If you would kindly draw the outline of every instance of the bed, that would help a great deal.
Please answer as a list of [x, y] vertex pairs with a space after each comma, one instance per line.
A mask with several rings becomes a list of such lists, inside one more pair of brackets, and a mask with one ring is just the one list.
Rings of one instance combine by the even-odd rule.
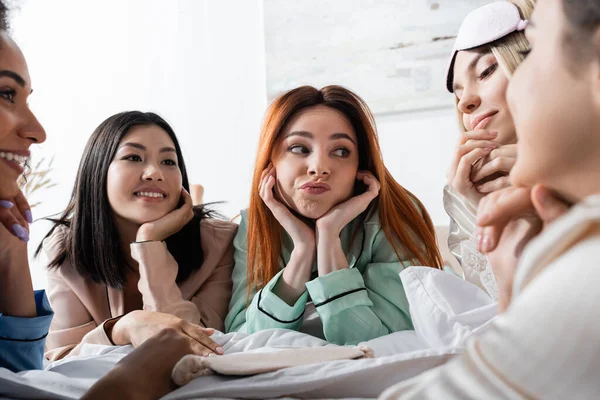
[[[374, 352], [375, 358], [337, 361], [294, 367], [252, 376], [235, 377], [215, 374], [197, 378], [166, 396], [165, 399], [223, 398], [374, 398], [391, 385], [443, 364], [463, 351], [466, 340], [485, 331], [493, 323], [497, 307], [496, 303], [481, 289], [450, 273], [425, 267], [411, 267], [400, 273], [409, 301], [414, 330], [393, 333], [361, 344], [370, 347]], [[0, 368], [0, 398], [27, 398], [72, 399], [78, 398], [122, 358], [132, 351], [131, 346], [112, 346], [86, 345], [80, 355], [51, 363], [42, 371], [28, 371], [17, 374]], [[302, 347], [331, 346], [322, 340], [302, 333], [280, 329], [271, 329], [252, 334], [215, 332], [213, 339], [222, 345], [226, 354], [241, 352], [270, 352], [284, 349]]]

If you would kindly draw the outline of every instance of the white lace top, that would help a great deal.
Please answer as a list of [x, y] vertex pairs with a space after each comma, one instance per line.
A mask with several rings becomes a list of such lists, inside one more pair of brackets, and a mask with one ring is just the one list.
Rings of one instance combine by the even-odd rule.
[[445, 186], [444, 189], [443, 201], [445, 210], [450, 217], [448, 244], [449, 249], [461, 265], [464, 279], [482, 288], [495, 300], [497, 300], [498, 294], [498, 287], [492, 270], [486, 256], [482, 254], [476, 249], [475, 236], [475, 228], [476, 210], [466, 199], [456, 192], [449, 186]]

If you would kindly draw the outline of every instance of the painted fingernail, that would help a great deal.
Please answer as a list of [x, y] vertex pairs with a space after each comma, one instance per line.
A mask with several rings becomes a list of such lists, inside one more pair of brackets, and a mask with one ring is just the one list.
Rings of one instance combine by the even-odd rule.
[[545, 191], [547, 190], [538, 190], [537, 192], [537, 196], [538, 200], [544, 208], [545, 207], [549, 207], [553, 205], [553, 200], [551, 196]]
[[30, 224], [33, 222], [32, 214], [31, 210], [27, 210], [24, 212], [24, 216], [27, 222]]
[[22, 241], [27, 242], [29, 241], [29, 234], [25, 228], [18, 224], [14, 224], [12, 227], [12, 231], [15, 235], [16, 236], [22, 240]]
[[476, 238], [476, 243], [478, 250], [481, 250], [481, 245], [483, 237], [483, 235], [482, 234], [478, 234]]
[[484, 236], [482, 240], [481, 247], [481, 251], [485, 253], [489, 251], [490, 241], [489, 237], [485, 236]]
[[9, 209], [13, 207], [15, 205], [12, 202], [4, 200], [0, 200], [0, 206], [4, 208]]
[[224, 349], [221, 347], [217, 347], [216, 350], [217, 353], [222, 354], [224, 353]]

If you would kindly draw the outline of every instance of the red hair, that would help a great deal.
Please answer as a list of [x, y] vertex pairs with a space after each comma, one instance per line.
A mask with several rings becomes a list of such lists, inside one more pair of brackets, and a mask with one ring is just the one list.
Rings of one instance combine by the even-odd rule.
[[384, 165], [376, 130], [374, 118], [365, 102], [353, 92], [340, 86], [332, 85], [319, 90], [310, 86], [302, 86], [285, 93], [273, 101], [266, 113], [260, 136], [252, 182], [247, 227], [247, 287], [249, 295], [254, 289], [260, 289], [279, 272], [279, 261], [281, 252], [283, 229], [258, 194], [262, 171], [269, 165], [274, 147], [281, 132], [291, 118], [302, 109], [319, 105], [323, 105], [339, 111], [349, 120], [357, 136], [359, 156], [359, 170], [368, 170], [379, 180], [381, 187], [379, 195], [373, 202], [377, 202], [380, 221], [386, 237], [400, 260], [401, 248], [422, 265], [441, 269], [442, 263], [436, 240], [434, 226], [426, 210], [419, 200], [396, 181]]

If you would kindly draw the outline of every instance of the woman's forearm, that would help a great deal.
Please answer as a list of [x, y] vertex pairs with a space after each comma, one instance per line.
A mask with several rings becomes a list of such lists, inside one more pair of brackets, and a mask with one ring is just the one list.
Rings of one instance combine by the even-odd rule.
[[0, 313], [10, 316], [29, 318], [37, 316], [37, 313], [29, 265], [26, 245], [20, 245], [4, 250], [0, 256]]
[[335, 234], [331, 234], [324, 232], [320, 232], [317, 236], [317, 260], [319, 276], [323, 276], [335, 271], [348, 267], [348, 262], [344, 253], [339, 235]]
[[280, 298], [285, 301], [288, 305], [293, 306], [301, 295], [306, 291], [305, 284], [311, 279], [312, 267], [315, 257], [315, 249], [311, 247], [304, 248], [296, 247], [292, 252], [289, 260], [280, 279], [273, 289], [274, 293]]

